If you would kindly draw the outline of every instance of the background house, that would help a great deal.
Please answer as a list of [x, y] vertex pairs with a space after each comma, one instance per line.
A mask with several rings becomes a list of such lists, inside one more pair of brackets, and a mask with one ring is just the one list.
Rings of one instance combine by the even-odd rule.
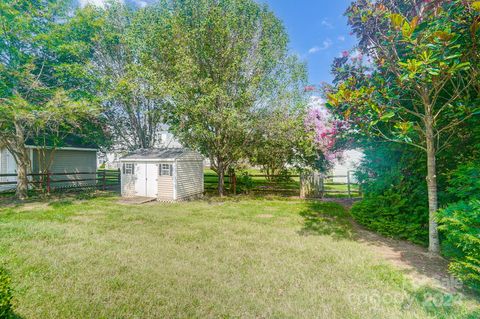
[[[122, 150], [122, 148], [117, 145], [107, 152], [101, 153], [98, 154], [98, 167], [102, 167], [108, 169], [121, 169], [121, 163], [120, 159], [124, 156], [128, 154], [128, 151]], [[170, 148], [168, 149], [177, 148], [181, 148], [183, 147], [175, 137], [173, 134], [168, 131], [168, 126], [164, 125], [163, 130], [158, 132], [159, 141], [158, 145], [155, 145], [155, 148]]]
[[[71, 145], [54, 149], [50, 148], [44, 148], [28, 144], [27, 149], [29, 150], [31, 163], [30, 173], [39, 173], [44, 172], [46, 168], [52, 173], [92, 173], [83, 175], [81, 179], [93, 179], [96, 177], [97, 165], [97, 148], [85, 147]], [[0, 149], [0, 182], [16, 182], [16, 176], [1, 176], [7, 174], [17, 174], [17, 165], [14, 158], [7, 149]], [[69, 175], [65, 175], [60, 178], [63, 180], [72, 180], [72, 182], [57, 183], [55, 186], [65, 186], [81, 184], [94, 183], [94, 181], [73, 182], [79, 176]], [[12, 184], [10, 185], [0, 185], [0, 191], [13, 190], [16, 186]]]
[[338, 176], [333, 178], [333, 183], [346, 183], [348, 178], [344, 177], [350, 174], [350, 182], [356, 183], [357, 181], [354, 172], [355, 172], [363, 157], [362, 151], [357, 149], [358, 150], [348, 150], [343, 153], [342, 158], [334, 161], [332, 170], [329, 173], [329, 175]]

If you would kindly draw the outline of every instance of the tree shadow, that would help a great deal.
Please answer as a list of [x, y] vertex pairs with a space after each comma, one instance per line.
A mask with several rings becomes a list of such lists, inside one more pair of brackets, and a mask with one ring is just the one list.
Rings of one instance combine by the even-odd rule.
[[343, 239], [349, 239], [353, 238], [353, 233], [348, 213], [343, 206], [336, 203], [330, 203], [318, 201], [307, 201], [307, 208], [299, 213], [304, 219], [304, 223], [302, 228], [298, 233], [303, 236], [320, 235], [328, 235], [338, 240]]
[[69, 206], [71, 206], [74, 204], [72, 200], [66, 199], [62, 199], [60, 200], [48, 203], [48, 206], [55, 208], [61, 208]]
[[8, 314], [7, 315], [5, 318], [6, 319], [23, 319], [25, 318], [13, 312], [12, 312]]
[[19, 208], [32, 205], [43, 204], [48, 206], [52, 206], [56, 208], [71, 205], [76, 201], [91, 200], [101, 198], [111, 198], [118, 197], [118, 193], [111, 191], [86, 191], [82, 192], [75, 192], [53, 193], [48, 195], [42, 194], [31, 195], [27, 200], [17, 200], [14, 195], [10, 196], [3, 194], [0, 197], [0, 209], [5, 208]]

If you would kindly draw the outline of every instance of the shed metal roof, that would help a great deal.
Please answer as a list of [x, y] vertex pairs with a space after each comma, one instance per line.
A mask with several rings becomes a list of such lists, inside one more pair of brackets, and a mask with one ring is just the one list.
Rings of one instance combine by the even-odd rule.
[[129, 153], [120, 159], [123, 161], [134, 160], [160, 160], [164, 159], [164, 160], [168, 159], [172, 160], [181, 158], [186, 155], [194, 154], [201, 158], [200, 154], [189, 149], [183, 148], [161, 148], [157, 149], [142, 149]]

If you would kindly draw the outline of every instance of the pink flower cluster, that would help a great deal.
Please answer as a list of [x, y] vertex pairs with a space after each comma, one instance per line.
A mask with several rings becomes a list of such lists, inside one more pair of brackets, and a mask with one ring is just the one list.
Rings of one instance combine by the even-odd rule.
[[311, 108], [307, 114], [305, 121], [305, 126], [308, 131], [313, 133], [314, 142], [316, 146], [324, 155], [329, 162], [340, 157], [342, 153], [334, 150], [335, 145], [337, 141], [337, 137], [341, 130], [345, 129], [345, 122], [330, 119], [327, 110], [319, 108]]

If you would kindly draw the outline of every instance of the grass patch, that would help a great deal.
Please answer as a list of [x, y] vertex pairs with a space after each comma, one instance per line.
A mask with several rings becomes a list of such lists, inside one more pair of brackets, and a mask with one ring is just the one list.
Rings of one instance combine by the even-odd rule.
[[137, 206], [118, 205], [115, 198], [86, 199], [79, 200], [62, 200], [49, 205], [38, 205], [31, 209], [26, 205], [0, 209], [0, 265], [10, 271], [15, 298], [15, 313], [24, 318], [233, 318], [241, 317], [319, 318], [477, 318], [475, 308], [478, 304], [463, 297], [451, 303], [433, 302], [429, 296], [443, 293], [433, 290], [414, 289], [402, 274], [380, 260], [365, 246], [353, 240], [347, 212], [337, 204], [285, 200], [217, 199], [195, 202], [168, 204], [155, 203]]

